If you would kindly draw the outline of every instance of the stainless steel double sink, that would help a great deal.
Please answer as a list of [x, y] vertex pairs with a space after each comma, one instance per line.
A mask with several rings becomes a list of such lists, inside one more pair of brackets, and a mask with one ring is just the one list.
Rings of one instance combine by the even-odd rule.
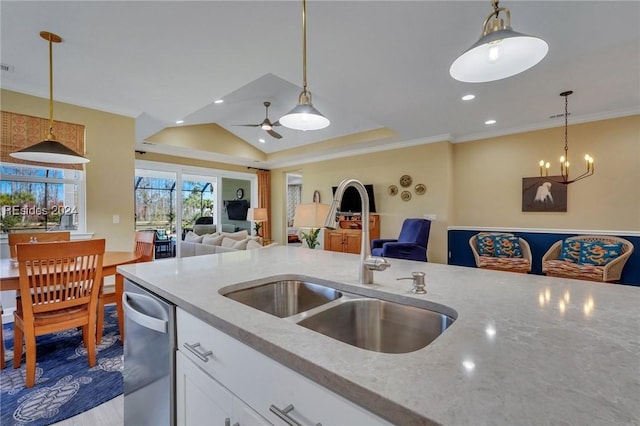
[[243, 289], [226, 292], [221, 291], [223, 295], [231, 299], [259, 310], [287, 320], [324, 335], [359, 348], [384, 353], [408, 353], [422, 348], [428, 345], [449, 327], [456, 320], [453, 316], [433, 310], [340, 291], [327, 286], [300, 280], [278, 280]]

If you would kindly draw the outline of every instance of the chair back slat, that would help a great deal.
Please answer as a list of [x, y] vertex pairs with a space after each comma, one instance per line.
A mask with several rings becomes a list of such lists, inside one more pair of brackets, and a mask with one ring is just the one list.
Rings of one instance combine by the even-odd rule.
[[33, 317], [34, 314], [87, 305], [95, 309], [102, 278], [102, 268], [105, 245], [105, 239], [98, 239], [69, 242], [54, 242], [17, 244], [17, 257], [20, 273], [20, 289], [22, 297], [22, 307], [26, 318]]
[[10, 250], [10, 257], [14, 259], [16, 258], [16, 244], [29, 243], [34, 239], [38, 242], [70, 241], [70, 231], [53, 231], [51, 232], [27, 233], [8, 233], [8, 243]]
[[135, 238], [134, 251], [142, 255], [139, 262], [145, 262], [152, 261], [154, 258], [155, 248], [154, 250], [155, 238], [155, 232], [136, 231]]

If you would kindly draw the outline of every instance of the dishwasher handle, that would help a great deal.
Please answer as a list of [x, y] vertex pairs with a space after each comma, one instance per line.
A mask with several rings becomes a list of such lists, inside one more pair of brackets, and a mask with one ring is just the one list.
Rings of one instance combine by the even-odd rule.
[[146, 311], [151, 311], [162, 312], [164, 309], [162, 305], [158, 301], [151, 297], [141, 294], [128, 292], [124, 292], [122, 296], [122, 303], [125, 314], [129, 319], [146, 328], [162, 333], [168, 333], [168, 318], [158, 318], [151, 316], [136, 309], [129, 301], [129, 299]]

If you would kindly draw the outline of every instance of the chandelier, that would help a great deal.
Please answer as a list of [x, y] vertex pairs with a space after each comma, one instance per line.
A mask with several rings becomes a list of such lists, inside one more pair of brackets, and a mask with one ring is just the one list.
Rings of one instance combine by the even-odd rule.
[[46, 31], [41, 31], [39, 36], [48, 41], [49, 48], [49, 129], [44, 141], [38, 143], [9, 154], [11, 157], [23, 160], [47, 163], [74, 164], [81, 164], [88, 163], [90, 160], [79, 154], [57, 141], [54, 133], [53, 106], [53, 58], [52, 47], [53, 43], [60, 43], [62, 40], [60, 36]]
[[[570, 172], [570, 165], [568, 153], [568, 96], [574, 92], [572, 91], [566, 91], [559, 94], [565, 98], [565, 109], [564, 116], [565, 120], [564, 131], [564, 138], [565, 142], [564, 147], [564, 155], [560, 157], [560, 166], [562, 181], [558, 182], [567, 185], [592, 175], [594, 174], [594, 159], [588, 153], [583, 157], [586, 165], [586, 171], [580, 175], [573, 179], [570, 179], [569, 170]], [[543, 171], [547, 177], [550, 166], [550, 163], [543, 160], [541, 160], [539, 164], [540, 170], [540, 176], [543, 177]]]

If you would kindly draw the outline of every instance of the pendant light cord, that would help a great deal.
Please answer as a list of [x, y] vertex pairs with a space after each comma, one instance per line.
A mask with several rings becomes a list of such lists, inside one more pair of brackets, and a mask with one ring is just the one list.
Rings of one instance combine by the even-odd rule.
[[49, 134], [47, 139], [52, 140], [54, 139], [53, 133], [53, 59], [52, 46], [53, 44], [52, 39], [53, 35], [49, 34], [48, 38], [49, 44], [49, 68], [50, 96], [49, 111], [50, 115], [49, 120]]
[[565, 154], [565, 158], [567, 162], [569, 161], [568, 156], [568, 97], [569, 93], [564, 94], [565, 100], [565, 126], [564, 130], [565, 144], [564, 148]]
[[303, 36], [303, 93], [307, 93], [307, 81], [306, 58], [306, 0], [303, 0], [302, 18]]

